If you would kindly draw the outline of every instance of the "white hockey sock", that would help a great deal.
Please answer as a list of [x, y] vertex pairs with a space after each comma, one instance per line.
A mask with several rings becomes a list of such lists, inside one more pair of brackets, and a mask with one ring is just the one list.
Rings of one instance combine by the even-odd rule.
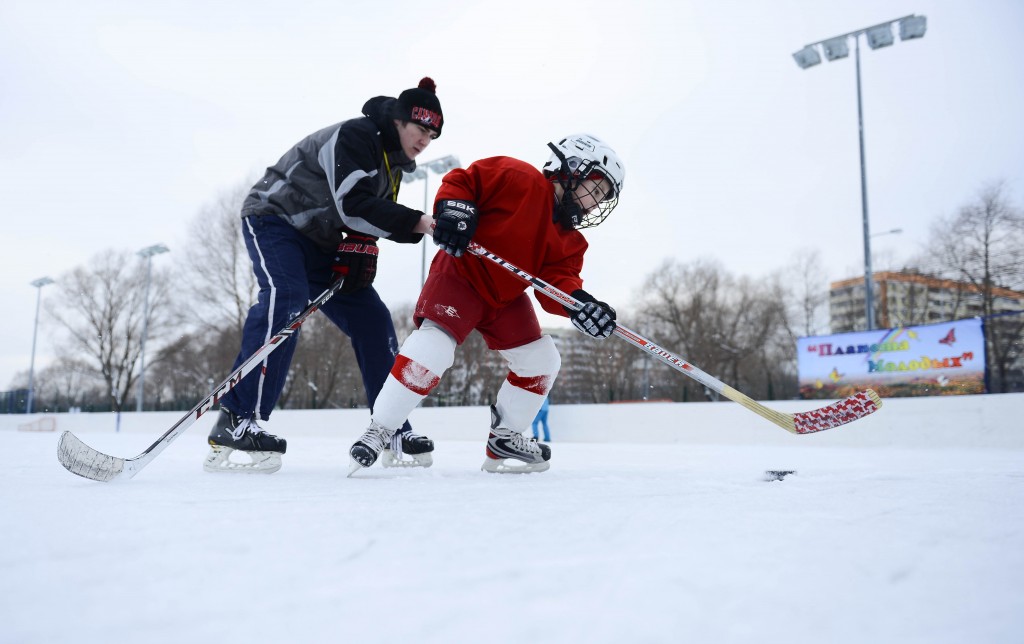
[[513, 349], [501, 350], [500, 353], [509, 361], [510, 371], [498, 392], [495, 406], [502, 419], [501, 425], [517, 432], [524, 432], [529, 428], [544, 400], [554, 383], [560, 368], [560, 357], [552, 339], [548, 336], [542, 336], [539, 340]]
[[456, 344], [453, 338], [439, 326], [428, 320], [407, 338], [374, 404], [373, 420], [389, 429], [396, 429], [402, 426], [409, 415], [439, 382], [444, 373], [453, 363]]

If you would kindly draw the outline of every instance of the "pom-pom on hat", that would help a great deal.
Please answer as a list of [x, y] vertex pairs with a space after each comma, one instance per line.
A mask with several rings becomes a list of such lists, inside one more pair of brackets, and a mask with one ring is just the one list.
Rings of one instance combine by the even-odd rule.
[[436, 95], [436, 85], [430, 77], [423, 77], [417, 87], [402, 91], [397, 100], [397, 111], [396, 118], [405, 121], [410, 121], [431, 129], [440, 137], [443, 121], [443, 116], [439, 100]]

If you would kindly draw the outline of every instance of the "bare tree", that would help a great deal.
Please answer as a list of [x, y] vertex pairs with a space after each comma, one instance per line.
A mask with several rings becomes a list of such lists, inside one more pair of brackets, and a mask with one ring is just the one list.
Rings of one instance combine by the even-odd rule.
[[350, 339], [323, 315], [317, 315], [308, 319], [298, 334], [288, 341], [297, 343], [286, 383], [279, 402], [282, 407], [303, 408], [342, 408], [365, 407], [367, 402], [360, 371]]
[[[47, 300], [46, 310], [68, 334], [67, 341], [57, 347], [57, 357], [68, 361], [85, 360], [92, 372], [101, 377], [114, 410], [119, 412], [129, 396], [138, 375], [136, 371], [140, 355], [145, 312], [146, 274], [139, 260], [126, 251], [112, 252], [96, 256], [87, 267], [78, 268], [58, 280], [58, 297]], [[147, 324], [147, 341], [158, 343], [170, 326], [170, 297], [166, 272], [154, 270], [149, 291], [149, 319]]]
[[[662, 337], [666, 347], [698, 365], [705, 371], [755, 396], [774, 398], [788, 396], [795, 388], [792, 348], [785, 307], [785, 293], [777, 278], [758, 280], [734, 278], [715, 262], [703, 260], [682, 264], [669, 260], [649, 276], [644, 291], [641, 314], [656, 335]], [[703, 396], [703, 388], [693, 383], [686, 383], [683, 397], [696, 399], [691, 390]]]
[[157, 409], [188, 409], [210, 394], [215, 386], [228, 376], [237, 353], [239, 340], [235, 328], [225, 328], [218, 331], [195, 330], [177, 334], [174, 340], [159, 352], [152, 371], [148, 374], [146, 383]]
[[569, 396], [574, 402], [599, 403], [641, 399], [645, 396], [639, 378], [644, 354], [626, 343], [614, 338], [599, 340], [575, 332], [562, 338], [560, 350], [562, 357], [562, 367], [557, 383], [560, 397]]
[[255, 302], [258, 287], [250, 259], [241, 234], [242, 221], [240, 211], [250, 183], [221, 194], [212, 202], [204, 206], [188, 227], [190, 243], [181, 254], [179, 281], [184, 291], [188, 293], [187, 324], [197, 329], [220, 330], [226, 325], [234, 328], [240, 341], [242, 329], [249, 309]]
[[224, 192], [202, 208], [189, 224], [188, 245], [173, 257], [177, 271], [176, 290], [186, 295], [175, 320], [179, 336], [162, 350], [147, 377], [147, 388], [161, 405], [187, 409], [211, 392], [212, 387], [228, 376], [241, 344], [242, 330], [249, 309], [255, 302], [258, 289], [251, 262], [241, 234], [241, 205], [249, 189], [246, 183]]
[[931, 248], [938, 253], [943, 265], [947, 266], [953, 278], [968, 282], [985, 295], [986, 314], [994, 314], [992, 288], [999, 287], [1020, 290], [1024, 287], [1024, 215], [1010, 203], [1004, 183], [998, 182], [985, 187], [980, 192], [976, 201], [961, 208], [956, 215], [939, 219], [933, 226]]
[[820, 250], [815, 249], [801, 249], [782, 271], [781, 278], [787, 285], [785, 299], [787, 303], [788, 316], [794, 335], [810, 336], [820, 334], [827, 330], [827, 315], [826, 306], [829, 296], [828, 285], [825, 280], [826, 271], [822, 262]]
[[1007, 308], [1008, 299], [1003, 289], [1024, 290], [1024, 214], [1010, 203], [1005, 184], [997, 182], [982, 188], [975, 202], [963, 206], [955, 215], [939, 219], [932, 227], [928, 248], [944, 269], [945, 276], [970, 286], [961, 293], [962, 298], [981, 298], [981, 307], [986, 320], [986, 337], [990, 368], [995, 376], [993, 385], [1000, 391], [1009, 391], [1009, 373], [1019, 358], [1024, 330], [1024, 315], [1006, 315], [1019, 311], [1019, 306]]
[[103, 384], [85, 361], [65, 357], [55, 361], [40, 374], [42, 380], [48, 384], [47, 391], [50, 395], [52, 408], [56, 411], [69, 409], [73, 407], [81, 407], [86, 404], [88, 400], [102, 399]]

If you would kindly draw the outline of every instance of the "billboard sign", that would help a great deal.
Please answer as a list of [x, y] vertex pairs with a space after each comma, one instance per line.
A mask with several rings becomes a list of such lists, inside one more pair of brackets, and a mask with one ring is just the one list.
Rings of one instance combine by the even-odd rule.
[[970, 394], [985, 393], [985, 344], [981, 318], [973, 318], [935, 324], [801, 338], [797, 341], [799, 384], [802, 398], [842, 398], [866, 387], [871, 387], [883, 397]]

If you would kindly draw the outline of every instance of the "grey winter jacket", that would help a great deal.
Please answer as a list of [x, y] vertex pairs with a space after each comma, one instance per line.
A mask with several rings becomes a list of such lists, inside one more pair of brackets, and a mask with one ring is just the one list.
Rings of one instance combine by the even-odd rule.
[[403, 171], [412, 172], [416, 165], [403, 152], [391, 114], [396, 99], [388, 97], [374, 97], [363, 106], [364, 116], [335, 124], [309, 135], [284, 154], [276, 164], [268, 168], [265, 175], [251, 190], [242, 207], [241, 216], [280, 216], [326, 251], [333, 252], [342, 240], [343, 233], [353, 231], [402, 243], [417, 243], [423, 235], [410, 232], [420, 219], [422, 213], [395, 202]]

